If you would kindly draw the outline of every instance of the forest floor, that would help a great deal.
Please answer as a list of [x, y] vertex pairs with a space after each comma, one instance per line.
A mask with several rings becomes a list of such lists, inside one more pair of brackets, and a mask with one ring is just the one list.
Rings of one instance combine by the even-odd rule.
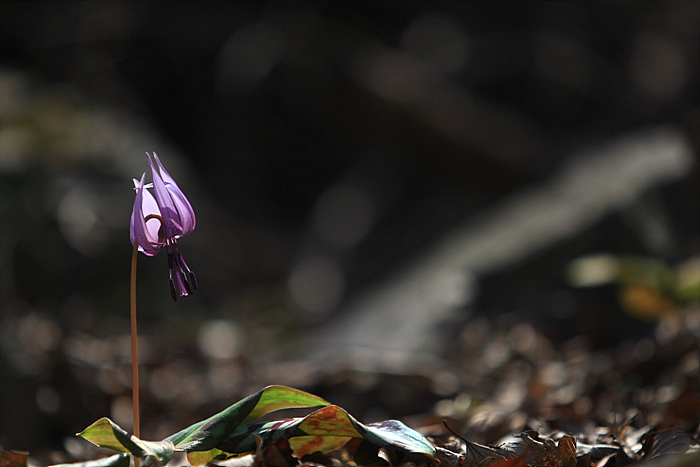
[[[155, 344], [150, 349], [149, 379], [142, 389], [145, 409], [144, 439], [158, 439], [220, 409], [223, 393], [205, 389], [214, 387], [233, 395], [269, 384], [286, 384], [316, 394], [344, 408], [364, 424], [395, 417], [426, 436], [437, 448], [442, 467], [606, 466], [645, 465], [649, 462], [670, 459], [669, 454], [697, 452], [700, 421], [700, 308], [689, 307], [663, 315], [656, 323], [651, 334], [636, 338], [629, 338], [615, 346], [592, 350], [585, 337], [576, 337], [556, 344], [532, 323], [509, 319], [473, 319], [466, 325], [450, 353], [443, 358], [407, 371], [372, 371], [353, 367], [352, 362], [274, 361], [264, 365], [240, 358], [233, 363], [196, 362], [186, 352], [167, 357]], [[355, 465], [385, 465], [408, 462], [421, 463], [420, 459], [382, 454], [368, 457], [352, 446], [325, 456], [295, 459], [288, 446], [275, 445], [246, 460], [214, 461], [210, 465], [246, 465], [284, 467], [298, 464]], [[28, 466], [101, 458], [107, 453], [82, 440], [65, 438], [65, 451], [53, 450], [29, 454]], [[77, 371], [92, 377], [94, 389], [108, 387], [104, 373], [89, 371], [85, 361]], [[124, 395], [112, 394], [112, 418], [123, 416]], [[3, 467], [24, 465], [9, 460], [12, 454], [4, 451]], [[177, 457], [168, 465], [187, 465], [183, 457]], [[222, 387], [221, 381], [228, 381], [228, 389]]]

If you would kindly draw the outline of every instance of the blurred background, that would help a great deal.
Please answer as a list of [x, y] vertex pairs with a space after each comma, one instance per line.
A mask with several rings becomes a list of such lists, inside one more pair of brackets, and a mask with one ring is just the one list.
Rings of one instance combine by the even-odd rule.
[[[700, 265], [699, 88], [700, 3], [694, 2], [516, 3], [448, 2], [1, 2], [0, 8], [0, 447], [30, 451], [50, 463], [93, 455], [73, 435], [104, 415], [130, 429], [129, 277], [131, 254], [128, 226], [134, 196], [132, 180], [148, 170], [145, 152], [156, 152], [197, 211], [197, 230], [179, 241], [180, 250], [198, 277], [199, 290], [175, 303], [169, 296], [165, 255], [138, 258], [138, 306], [142, 369], [143, 438], [159, 439], [269, 384], [287, 384], [318, 393], [367, 422], [392, 417], [451, 417], [457, 426], [492, 427], [491, 439], [524, 426], [535, 411], [541, 419], [556, 419], [552, 407], [572, 407], [582, 420], [599, 406], [591, 388], [603, 394], [654, 382], [668, 403], [696, 390], [679, 379], [654, 381], [654, 371], [671, 366], [687, 379], [698, 367]], [[595, 379], [588, 373], [655, 361], [657, 366], [632, 378]], [[568, 359], [594, 361], [582, 374], [567, 374]], [[527, 410], [526, 403], [545, 400], [547, 405]], [[642, 402], [660, 399], [653, 390]], [[673, 342], [676, 353], [660, 355]]]

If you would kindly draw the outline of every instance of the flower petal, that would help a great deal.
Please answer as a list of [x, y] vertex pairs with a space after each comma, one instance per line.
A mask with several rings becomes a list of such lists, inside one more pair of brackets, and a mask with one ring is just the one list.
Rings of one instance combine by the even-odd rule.
[[169, 191], [166, 187], [160, 173], [154, 166], [150, 155], [146, 152], [151, 171], [154, 189], [155, 198], [163, 220], [166, 238], [173, 238], [182, 234], [182, 224], [176, 208]]
[[154, 256], [160, 250], [164, 243], [165, 238], [160, 235], [160, 227], [154, 229], [153, 221], [159, 224], [158, 220], [154, 219], [147, 224], [145, 219], [148, 214], [159, 214], [158, 208], [153, 197], [144, 187], [145, 172], [140, 181], [134, 179], [136, 194], [135, 200], [130, 222], [130, 234], [132, 246], [136, 242], [138, 242], [139, 250], [150, 256]]
[[186, 235], [190, 233], [194, 230], [196, 223], [195, 213], [191, 205], [175, 181], [166, 170], [160, 161], [155, 151], [153, 154], [159, 170], [166, 187], [171, 195], [172, 200], [180, 217], [182, 231], [179, 235]]

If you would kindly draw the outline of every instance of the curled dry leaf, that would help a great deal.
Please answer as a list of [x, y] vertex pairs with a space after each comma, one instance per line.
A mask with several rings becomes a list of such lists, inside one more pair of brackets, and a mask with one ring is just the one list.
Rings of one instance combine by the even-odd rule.
[[532, 437], [528, 432], [521, 435], [522, 441], [521, 446], [525, 451], [523, 456], [525, 460], [525, 465], [529, 467], [576, 467], [576, 442], [571, 436], [565, 436], [560, 439], [557, 445], [552, 439], [548, 438], [541, 441]]

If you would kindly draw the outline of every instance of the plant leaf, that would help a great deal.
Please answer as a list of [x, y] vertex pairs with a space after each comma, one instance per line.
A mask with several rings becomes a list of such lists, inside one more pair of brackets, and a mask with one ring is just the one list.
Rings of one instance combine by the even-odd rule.
[[188, 462], [193, 466], [199, 466], [207, 464], [213, 460], [218, 459], [225, 459], [231, 457], [231, 454], [222, 451], [216, 448], [206, 451], [196, 451], [188, 452], [187, 455]]
[[269, 445], [282, 438], [289, 440], [294, 452], [297, 457], [318, 451], [326, 453], [343, 446], [352, 438], [362, 438], [379, 447], [391, 447], [406, 451], [424, 454], [434, 459], [436, 454], [434, 446], [420, 434], [398, 421], [392, 420], [364, 425], [355, 419], [343, 409], [334, 405], [320, 408], [307, 416], [262, 422], [241, 427], [220, 443], [217, 447], [222, 450], [234, 454], [241, 454], [252, 452], [256, 449], [255, 437], [259, 437], [265, 445]]
[[464, 459], [464, 467], [475, 467], [481, 465], [488, 465], [496, 461], [513, 459], [515, 456], [506, 449], [489, 446], [465, 440], [466, 444]]
[[345, 410], [335, 405], [330, 405], [314, 412], [303, 418], [298, 428], [306, 435], [329, 436], [339, 436], [360, 438], [364, 436], [353, 423], [363, 426], [351, 417]]
[[[576, 467], [577, 462], [576, 457], [576, 440], [567, 434], [556, 443], [550, 438], [542, 438], [535, 432], [524, 432], [520, 434], [521, 441], [509, 443], [495, 448], [496, 451], [500, 451], [506, 459], [520, 458], [524, 458], [525, 465], [531, 467]], [[486, 463], [481, 465], [491, 465]]]
[[159, 462], [166, 464], [171, 459], [174, 452], [174, 446], [170, 441], [166, 440], [158, 442], [143, 441], [128, 433], [108, 418], [101, 418], [78, 435], [100, 447], [109, 448], [122, 453], [130, 453], [137, 457], [149, 457], [153, 458]]
[[666, 430], [650, 436], [650, 448], [648, 454], [643, 458], [650, 459], [669, 455], [684, 454], [693, 448], [693, 446], [697, 446], [695, 439], [689, 434], [681, 431], [673, 430]]
[[[434, 460], [436, 454], [434, 446], [420, 434], [398, 421], [392, 420], [364, 425], [355, 419], [343, 409], [330, 403], [319, 397], [299, 390], [282, 386], [268, 386], [262, 390], [234, 404], [218, 414], [184, 429], [160, 442], [147, 442], [130, 435], [107, 418], [100, 419], [78, 435], [101, 447], [107, 447], [123, 453], [131, 453], [138, 457], [148, 457], [166, 464], [172, 457], [174, 450], [187, 452], [189, 462], [193, 465], [203, 465], [215, 459], [223, 459], [264, 449], [281, 440], [287, 440], [296, 457], [317, 452], [326, 453], [341, 447], [353, 438], [365, 440], [373, 445], [426, 455]], [[276, 419], [271, 417], [290, 415], [289, 409], [306, 409], [314, 411], [303, 416]]]
[[380, 446], [388, 446], [397, 447], [405, 451], [424, 454], [434, 459], [436, 455], [435, 448], [424, 436], [397, 420], [390, 420], [363, 425], [353, 419], [356, 425], [364, 426], [367, 431], [364, 435], [365, 439]]
[[289, 439], [289, 443], [295, 455], [300, 458], [304, 456], [313, 454], [315, 452], [327, 453], [345, 446], [353, 437], [331, 436], [323, 436], [317, 435], [315, 436], [300, 436]]
[[260, 392], [261, 396], [254, 408], [243, 420], [241, 424], [247, 423], [268, 413], [281, 409], [307, 407], [326, 406], [331, 404], [329, 402], [317, 396], [297, 389], [279, 385], [273, 385], [265, 388]]
[[130, 456], [127, 454], [121, 453], [123, 454], [118, 454], [108, 457], [89, 461], [65, 464], [58, 464], [49, 467], [129, 467], [130, 463]]
[[295, 389], [283, 386], [268, 386], [262, 390], [234, 404], [223, 411], [207, 419], [182, 430], [166, 439], [174, 444], [177, 450], [186, 452], [197, 451], [208, 451], [217, 447], [222, 441], [230, 436], [238, 427], [272, 411], [288, 408], [309, 407], [329, 405], [327, 401], [317, 396]]

